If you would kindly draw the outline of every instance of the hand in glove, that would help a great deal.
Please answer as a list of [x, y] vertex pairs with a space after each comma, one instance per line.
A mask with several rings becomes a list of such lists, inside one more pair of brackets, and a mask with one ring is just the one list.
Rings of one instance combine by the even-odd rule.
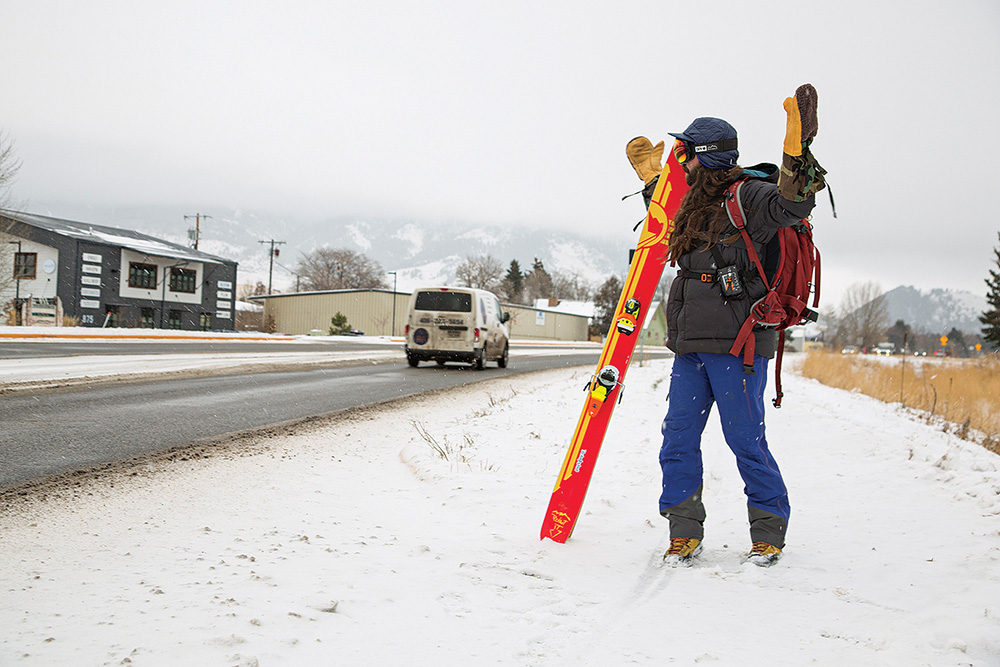
[[818, 95], [812, 84], [804, 84], [797, 89], [794, 97], [788, 98], [782, 103], [787, 115], [786, 132], [783, 148], [783, 157], [779, 175], [778, 188], [779, 194], [790, 201], [801, 202], [813, 196], [826, 186], [824, 177], [826, 172], [811, 153], [809, 147], [818, 130], [817, 108], [818, 104]]
[[646, 137], [639, 136], [629, 141], [626, 146], [626, 154], [637, 174], [644, 184], [648, 184], [661, 174], [662, 168], [661, 162], [664, 149], [664, 141], [660, 142], [654, 146]]

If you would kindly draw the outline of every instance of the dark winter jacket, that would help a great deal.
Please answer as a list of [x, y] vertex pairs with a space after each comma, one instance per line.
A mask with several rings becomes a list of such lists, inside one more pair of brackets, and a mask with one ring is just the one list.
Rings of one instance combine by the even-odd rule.
[[[733, 299], [724, 298], [718, 281], [704, 282], [696, 278], [680, 277], [685, 271], [680, 271], [671, 286], [667, 308], [668, 338], [667, 346], [677, 354], [700, 352], [729, 353], [741, 327], [748, 317], [751, 306], [767, 292], [764, 283], [746, 251], [742, 236], [733, 245], [717, 244], [724, 266], [736, 265], [744, 284], [743, 296]], [[743, 172], [748, 178], [741, 193], [748, 232], [762, 261], [766, 266], [767, 244], [774, 238], [778, 227], [790, 226], [809, 215], [814, 205], [814, 198], [798, 203], [783, 199], [777, 192], [777, 166], [763, 163]], [[718, 268], [714, 256], [706, 244], [681, 256], [677, 262], [678, 268], [698, 273], [715, 272]], [[777, 334], [774, 330], [757, 328], [755, 332], [755, 354], [773, 359], [776, 350]], [[720, 236], [725, 239], [739, 233], [732, 226]]]

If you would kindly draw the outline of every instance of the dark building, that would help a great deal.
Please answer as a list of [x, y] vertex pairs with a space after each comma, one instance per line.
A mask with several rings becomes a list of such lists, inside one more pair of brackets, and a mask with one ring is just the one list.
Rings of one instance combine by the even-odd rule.
[[64, 316], [76, 318], [81, 327], [132, 327], [198, 330], [233, 330], [237, 263], [134, 231], [11, 211], [0, 211], [0, 235], [6, 247], [4, 271], [15, 280], [3, 282], [0, 300], [7, 302], [15, 298], [54, 301], [57, 296]]

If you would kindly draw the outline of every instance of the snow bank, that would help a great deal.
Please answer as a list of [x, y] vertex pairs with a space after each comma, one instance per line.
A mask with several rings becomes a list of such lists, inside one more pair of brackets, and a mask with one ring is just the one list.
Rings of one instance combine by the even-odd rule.
[[785, 558], [775, 567], [763, 569], [741, 562], [748, 540], [742, 484], [714, 416], [705, 435], [706, 551], [691, 570], [664, 570], [657, 563], [667, 543], [666, 522], [657, 515], [659, 423], [665, 408], [669, 360], [630, 370], [628, 389], [614, 418], [577, 531], [566, 546], [537, 540], [542, 514], [584, 399], [581, 390], [590, 369], [554, 371], [489, 382], [348, 415], [330, 422], [149, 464], [7, 504], [0, 516], [0, 665], [362, 665], [396, 663], [447, 665], [746, 664], [996, 665], [1000, 657], [1000, 459], [987, 451], [914, 421], [873, 399], [828, 388], [786, 371], [784, 408], [769, 413], [769, 439], [789, 485], [793, 512]]

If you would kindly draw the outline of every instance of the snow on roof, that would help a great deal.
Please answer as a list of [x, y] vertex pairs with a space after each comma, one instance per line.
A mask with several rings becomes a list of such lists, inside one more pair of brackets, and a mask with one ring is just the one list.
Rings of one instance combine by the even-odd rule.
[[136, 231], [65, 220], [32, 214], [9, 211], [0, 211], [3, 216], [28, 225], [46, 230], [67, 237], [108, 245], [122, 247], [144, 254], [216, 264], [223, 264], [228, 261], [223, 258], [144, 234]]
[[264, 306], [260, 304], [253, 303], [245, 301], [237, 300], [235, 303], [235, 307], [237, 311], [246, 312], [263, 312]]
[[594, 317], [595, 312], [594, 303], [590, 302], [565, 300], [560, 301], [555, 305], [549, 305], [549, 299], [545, 298], [539, 298], [532, 304], [535, 309], [585, 316], [590, 318]]
[[646, 314], [643, 325], [643, 330], [647, 330], [654, 318], [653, 316], [660, 306], [660, 301], [654, 301], [649, 309], [647, 309]]

